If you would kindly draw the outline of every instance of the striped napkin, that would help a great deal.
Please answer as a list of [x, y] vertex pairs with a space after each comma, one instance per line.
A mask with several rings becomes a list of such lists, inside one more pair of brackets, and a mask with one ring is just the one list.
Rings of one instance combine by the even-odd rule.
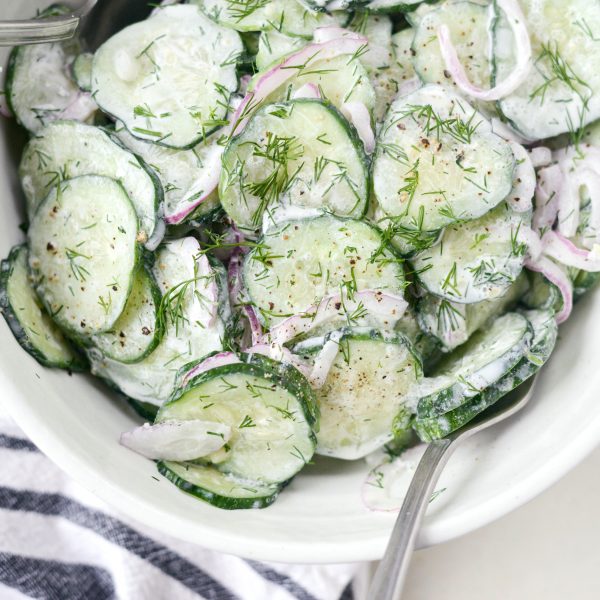
[[293, 600], [354, 600], [351, 581], [360, 566], [347, 564], [323, 566], [268, 564], [217, 553], [167, 536], [116, 516], [110, 508], [70, 479], [28, 440], [14, 422], [0, 410], [0, 579], [0, 600], [32, 598], [47, 600]]

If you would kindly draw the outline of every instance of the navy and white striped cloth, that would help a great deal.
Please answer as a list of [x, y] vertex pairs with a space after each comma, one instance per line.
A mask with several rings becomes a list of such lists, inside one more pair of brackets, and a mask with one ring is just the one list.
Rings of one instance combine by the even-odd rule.
[[315, 566], [267, 564], [216, 553], [169, 537], [118, 517], [105, 504], [71, 480], [29, 441], [9, 417], [0, 410], [0, 566], [0, 600], [32, 598], [43, 600], [304, 600], [353, 600], [351, 581], [357, 569], [356, 565]]

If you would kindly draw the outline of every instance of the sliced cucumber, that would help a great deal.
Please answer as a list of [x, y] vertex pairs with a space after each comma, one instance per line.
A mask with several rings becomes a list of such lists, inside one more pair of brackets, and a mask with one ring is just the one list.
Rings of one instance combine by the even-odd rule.
[[444, 414], [468, 402], [472, 398], [500, 380], [516, 366], [529, 351], [532, 340], [532, 329], [528, 319], [517, 313], [509, 313], [494, 320], [489, 326], [475, 333], [467, 342], [452, 353], [439, 365], [431, 379], [424, 382], [421, 389], [426, 392], [417, 402], [417, 419], [427, 419]]
[[392, 106], [380, 133], [373, 167], [374, 191], [382, 210], [401, 225], [417, 231], [434, 231], [457, 221], [478, 218], [502, 201], [510, 193], [515, 162], [510, 145], [492, 132], [490, 123], [459, 96], [439, 86], [428, 85], [396, 100]]
[[[600, 4], [586, 0], [573, 0], [566, 3], [561, 0], [522, 0], [519, 4], [524, 14], [531, 43], [533, 56], [533, 66], [523, 84], [512, 93], [499, 101], [499, 107], [502, 113], [519, 132], [529, 139], [538, 139], [551, 137], [576, 130], [600, 117], [600, 72], [597, 48], [597, 32], [600, 28]], [[496, 81], [503, 81], [513, 70], [517, 59], [514, 55], [511, 30], [506, 16], [499, 8], [494, 30], [494, 49], [493, 53]]]
[[85, 52], [78, 55], [74, 61], [72, 67], [73, 78], [80, 89], [86, 92], [91, 92], [92, 86], [92, 76], [93, 54]]
[[558, 334], [558, 330], [553, 311], [540, 310], [524, 312], [533, 329], [533, 337], [530, 350], [514, 368], [492, 385], [488, 387], [464, 404], [442, 415], [436, 417], [414, 420], [413, 427], [422, 440], [427, 442], [444, 437], [465, 425], [504, 396], [535, 374], [548, 359], [555, 345]]
[[315, 391], [320, 411], [320, 425], [317, 437], [319, 454], [350, 460], [361, 458], [394, 438], [396, 421], [408, 416], [411, 411], [407, 404], [410, 389], [422, 375], [422, 367], [407, 338], [398, 334], [363, 328], [349, 328], [333, 332], [322, 338], [305, 340], [295, 347], [294, 352], [308, 359], [314, 359], [329, 341], [338, 344], [339, 349], [323, 386]]
[[551, 310], [558, 314], [562, 308], [563, 299], [560, 290], [540, 273], [526, 270], [526, 274], [529, 285], [528, 291], [522, 296], [521, 301], [522, 305], [530, 309]]
[[264, 318], [274, 323], [286, 316], [300, 313], [330, 294], [340, 293], [340, 289], [353, 290], [386, 290], [402, 296], [405, 281], [401, 264], [387, 248], [378, 231], [364, 222], [339, 219], [332, 216], [322, 216], [318, 218], [288, 221], [269, 231], [262, 237], [257, 246], [246, 257], [244, 265], [244, 278], [250, 297]]
[[30, 250], [29, 261], [36, 289], [49, 314], [62, 328], [77, 336], [87, 336], [111, 329], [123, 311], [133, 283], [140, 254], [138, 239], [138, 219], [128, 195], [119, 183], [106, 177], [89, 175], [79, 177], [59, 183], [40, 205], [30, 224], [28, 236]]
[[110, 381], [126, 395], [138, 401], [159, 406], [169, 398], [174, 391], [178, 372], [185, 365], [215, 351], [223, 350], [224, 324], [218, 316], [212, 325], [205, 325], [211, 318], [214, 307], [205, 302], [214, 279], [199, 276], [199, 264], [207, 258], [201, 255], [200, 244], [193, 238], [185, 238], [167, 243], [159, 249], [152, 272], [164, 297], [158, 311], [166, 329], [161, 341], [153, 352], [140, 362], [132, 364], [126, 364], [104, 357], [99, 351], [89, 351], [93, 373]]
[[188, 5], [166, 6], [149, 19], [130, 26], [116, 34], [103, 44], [95, 54], [92, 77], [94, 97], [103, 110], [122, 121], [132, 134], [137, 137], [175, 148], [191, 148], [222, 124], [228, 112], [230, 95], [239, 88], [235, 65], [244, 48], [237, 32], [219, 26], [205, 16], [197, 7]]
[[110, 331], [92, 336], [91, 341], [105, 356], [123, 363], [133, 363], [141, 361], [153, 351], [160, 341], [163, 333], [163, 328], [159, 318], [159, 307], [161, 300], [160, 291], [152, 275], [144, 268], [140, 268], [135, 276], [130, 294], [123, 312]]
[[414, 52], [412, 47], [415, 31], [411, 26], [392, 35], [392, 44], [394, 51], [396, 61], [402, 71], [401, 84], [413, 78], [416, 74], [414, 68]]
[[[97, 108], [96, 103], [89, 97], [82, 95], [78, 86], [69, 75], [71, 65], [80, 51], [80, 44], [76, 37], [60, 43], [23, 45], [14, 48], [10, 56], [6, 82], [6, 96], [12, 110], [20, 124], [34, 134], [52, 120], [70, 118], [84, 121], [92, 117]], [[67, 7], [56, 5], [40, 13], [40, 17], [49, 17], [61, 15], [69, 11]]]
[[182, 490], [219, 508], [226, 509], [241, 509], [264, 508], [272, 504], [276, 499], [282, 487], [276, 484], [262, 483], [240, 479], [230, 474], [223, 473], [212, 467], [189, 463], [161, 462], [157, 466], [160, 473]]
[[164, 191], [164, 218], [168, 224], [178, 224], [192, 215], [198, 216], [212, 213], [220, 207], [218, 195], [210, 192], [215, 180], [215, 171], [220, 168], [220, 162], [222, 151], [221, 131], [216, 132], [190, 150], [176, 150], [136, 138], [123, 126], [118, 123], [115, 134], [121, 143], [143, 159], [157, 174]]
[[258, 229], [265, 213], [278, 203], [310, 208], [323, 208], [337, 215], [359, 217], [365, 212], [368, 195], [368, 168], [362, 144], [347, 122], [336, 110], [320, 101], [303, 99], [281, 104], [268, 105], [256, 113], [241, 134], [230, 142], [224, 154], [219, 193], [224, 209], [239, 227], [249, 232]]
[[426, 375], [432, 372], [439, 362], [443, 357], [442, 348], [438, 340], [434, 337], [422, 330], [418, 323], [417, 313], [413, 307], [409, 306], [405, 313], [395, 326], [395, 330], [408, 338], [421, 361]]
[[384, 13], [407, 12], [414, 11], [417, 7], [425, 2], [430, 2], [433, 0], [372, 0], [365, 5], [367, 10], [374, 13]]
[[74, 350], [43, 308], [30, 282], [27, 261], [27, 249], [25, 245], [13, 247], [7, 259], [3, 260], [0, 267], [0, 310], [19, 344], [39, 362], [45, 366], [63, 368], [71, 370], [83, 370], [85, 362]]
[[327, 26], [343, 26], [348, 17], [342, 13], [334, 15], [308, 10], [295, 0], [190, 0], [190, 2], [197, 5], [212, 19], [221, 24], [239, 31], [264, 31], [277, 30], [287, 35], [311, 38], [315, 28]]
[[144, 162], [113, 141], [109, 135], [101, 129], [72, 121], [58, 121], [50, 124], [28, 143], [24, 151], [19, 168], [19, 173], [27, 201], [27, 212], [31, 220], [42, 200], [48, 195], [53, 186], [60, 181], [84, 175], [101, 175], [120, 181], [130, 198], [138, 215], [142, 231], [141, 238], [151, 239], [157, 227], [157, 216], [163, 196], [160, 183]]
[[265, 70], [266, 68], [282, 59], [287, 55], [304, 47], [309, 42], [301, 37], [294, 37], [283, 34], [276, 30], [271, 31], [263, 31], [259, 37], [258, 51], [256, 55], [256, 66], [259, 71]]
[[214, 368], [195, 377], [166, 404], [158, 412], [156, 423], [174, 420], [204, 419], [229, 425], [233, 430], [227, 446], [202, 460], [224, 472], [245, 479], [270, 483], [283, 483], [295, 475], [313, 457], [316, 441], [311, 427], [315, 422], [316, 401], [307, 380], [292, 366], [279, 363], [258, 355], [240, 355], [242, 362]]
[[466, 342], [472, 334], [486, 324], [491, 318], [500, 314], [513, 305], [527, 292], [529, 285], [526, 276], [522, 273], [504, 295], [494, 300], [470, 304], [462, 304], [432, 295], [427, 295], [418, 301], [419, 324], [424, 331], [439, 340], [444, 348], [449, 351]]
[[445, 231], [440, 243], [422, 252], [411, 260], [420, 281], [429, 292], [455, 302], [470, 303], [496, 299], [504, 295], [523, 269], [527, 245], [520, 240], [520, 230], [531, 225], [530, 213], [517, 213], [511, 210], [505, 202], [479, 219], [450, 226]]
[[458, 56], [471, 82], [478, 87], [486, 89], [490, 87], [491, 73], [491, 62], [489, 58], [489, 30], [491, 18], [490, 7], [474, 2], [465, 1], [440, 4], [438, 8], [427, 13], [420, 21], [416, 31], [412, 48], [415, 52], [414, 67], [421, 80], [427, 83], [435, 83], [458, 89], [447, 69], [441, 53], [437, 32], [441, 25], [447, 25]]

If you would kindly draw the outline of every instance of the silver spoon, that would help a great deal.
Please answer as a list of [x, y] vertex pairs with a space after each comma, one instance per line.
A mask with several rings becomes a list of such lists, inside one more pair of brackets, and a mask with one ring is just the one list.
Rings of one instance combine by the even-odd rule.
[[107, 39], [116, 32], [130, 24], [144, 19], [148, 16], [151, 10], [147, 0], [73, 0], [67, 4], [73, 8], [69, 13], [58, 16], [25, 20], [0, 21], [0, 46], [8, 46], [47, 43], [66, 40], [78, 33], [89, 50], [95, 50]]
[[481, 414], [467, 425], [445, 438], [431, 442], [419, 463], [403, 503], [384, 556], [377, 569], [368, 594], [369, 600], [400, 600], [403, 587], [421, 523], [435, 486], [442, 471], [456, 447], [463, 441], [477, 433], [500, 422], [513, 415], [524, 407], [533, 395], [536, 377], [535, 375]]

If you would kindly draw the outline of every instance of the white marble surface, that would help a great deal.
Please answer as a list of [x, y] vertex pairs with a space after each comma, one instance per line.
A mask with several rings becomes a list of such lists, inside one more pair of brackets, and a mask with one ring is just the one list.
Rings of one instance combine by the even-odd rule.
[[403, 600], [598, 600], [600, 596], [600, 447], [573, 471], [539, 497], [505, 517], [479, 530], [450, 542], [415, 553]]

